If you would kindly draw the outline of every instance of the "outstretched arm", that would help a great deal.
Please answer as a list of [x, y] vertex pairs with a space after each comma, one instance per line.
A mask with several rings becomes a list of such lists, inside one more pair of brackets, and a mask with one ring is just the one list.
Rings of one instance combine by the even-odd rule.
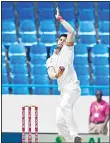
[[68, 32], [67, 39], [66, 38], [66, 43], [68, 46], [72, 46], [74, 41], [74, 28], [66, 21], [61, 17], [59, 11], [58, 7], [57, 6], [56, 11], [57, 11], [56, 18], [64, 27]]

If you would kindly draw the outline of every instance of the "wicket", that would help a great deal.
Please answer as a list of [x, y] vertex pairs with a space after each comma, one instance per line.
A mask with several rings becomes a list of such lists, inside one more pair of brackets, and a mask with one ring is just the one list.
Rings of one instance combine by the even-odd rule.
[[35, 143], [38, 143], [38, 107], [33, 105], [31, 106], [25, 105], [27, 106], [23, 106], [22, 109], [22, 143], [25, 143], [25, 109], [28, 108], [28, 143], [32, 143], [32, 139], [31, 126], [31, 108], [35, 108]]

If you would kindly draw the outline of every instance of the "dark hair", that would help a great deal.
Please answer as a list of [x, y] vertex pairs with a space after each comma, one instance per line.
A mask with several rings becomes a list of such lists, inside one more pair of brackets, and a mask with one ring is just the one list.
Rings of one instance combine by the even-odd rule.
[[63, 37], [67, 38], [67, 34], [61, 34], [59, 38]]

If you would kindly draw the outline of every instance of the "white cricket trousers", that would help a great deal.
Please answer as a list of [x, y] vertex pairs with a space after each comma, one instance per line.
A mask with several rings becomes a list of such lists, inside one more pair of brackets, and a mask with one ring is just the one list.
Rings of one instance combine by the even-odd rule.
[[58, 134], [64, 137], [65, 141], [68, 142], [74, 142], [74, 138], [79, 132], [79, 131], [76, 124], [74, 120], [73, 111], [73, 106], [78, 98], [79, 98], [81, 91], [79, 85], [80, 84], [74, 84], [73, 86], [69, 86], [65, 88], [62, 90], [61, 91], [60, 100], [57, 107], [56, 119], [56, 123], [58, 130]]

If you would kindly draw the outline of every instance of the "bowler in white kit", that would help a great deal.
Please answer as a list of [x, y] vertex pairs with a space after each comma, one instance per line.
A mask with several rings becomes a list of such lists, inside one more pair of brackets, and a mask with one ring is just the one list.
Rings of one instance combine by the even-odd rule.
[[74, 120], [73, 111], [73, 106], [78, 98], [79, 96], [80, 98], [81, 91], [77, 77], [77, 75], [75, 71], [73, 66], [74, 54], [74, 30], [72, 26], [60, 16], [58, 7], [56, 10], [57, 10], [56, 18], [64, 27], [68, 32], [68, 34], [62, 34], [59, 38], [57, 45], [56, 51], [54, 51], [53, 55], [49, 58], [48, 58], [46, 63], [48, 70], [48, 74], [51, 79], [57, 79], [58, 85], [58, 89], [60, 92], [60, 100], [58, 104], [57, 111], [56, 122], [58, 130], [58, 134], [63, 137], [66, 142], [72, 142], [79, 143], [81, 142], [81, 138], [78, 134], [79, 132], [76, 124]]

